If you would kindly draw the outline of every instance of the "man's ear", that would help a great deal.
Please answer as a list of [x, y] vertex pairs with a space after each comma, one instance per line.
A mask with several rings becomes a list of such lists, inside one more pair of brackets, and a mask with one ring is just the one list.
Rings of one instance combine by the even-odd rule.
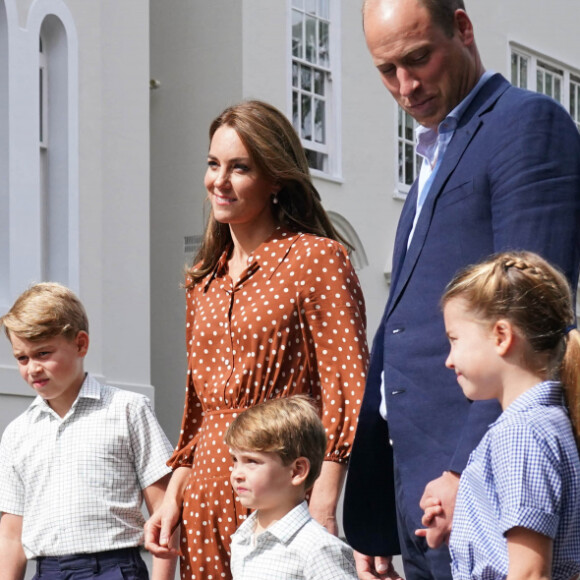
[[455, 32], [465, 46], [470, 46], [474, 41], [474, 32], [472, 23], [469, 17], [465, 11], [461, 9], [455, 10], [454, 23]]
[[500, 356], [505, 356], [513, 346], [515, 337], [514, 328], [511, 322], [506, 319], [499, 319], [494, 323], [492, 331], [496, 349]]
[[79, 331], [75, 339], [75, 343], [77, 347], [78, 353], [80, 357], [85, 357], [88, 351], [89, 343], [89, 336], [87, 332], [83, 331]]
[[310, 461], [305, 457], [300, 457], [293, 461], [292, 470], [292, 485], [296, 486], [303, 485], [310, 471]]

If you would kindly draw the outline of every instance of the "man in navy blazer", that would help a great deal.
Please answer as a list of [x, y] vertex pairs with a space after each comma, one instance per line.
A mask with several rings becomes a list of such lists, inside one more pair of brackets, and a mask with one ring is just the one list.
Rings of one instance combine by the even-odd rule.
[[494, 402], [470, 402], [464, 397], [453, 372], [443, 365], [449, 349], [439, 304], [446, 283], [461, 268], [492, 253], [512, 248], [536, 251], [563, 269], [575, 290], [578, 278], [580, 257], [580, 135], [565, 109], [548, 97], [512, 87], [500, 74], [485, 73], [476, 47], [472, 25], [461, 0], [365, 0], [364, 25], [368, 48], [385, 84], [399, 104], [420, 123], [417, 148], [425, 158], [420, 176], [405, 201], [396, 235], [390, 296], [374, 341], [368, 379], [347, 479], [344, 507], [344, 526], [349, 543], [357, 550], [357, 568], [361, 579], [398, 578], [389, 557], [402, 552], [407, 580], [419, 578], [451, 578], [447, 548], [429, 549], [425, 538], [414, 534], [421, 525], [421, 500], [431, 496], [441, 500], [445, 515], [434, 522], [427, 539], [431, 545], [439, 545], [449, 533], [459, 476], [473, 448], [500, 411]]

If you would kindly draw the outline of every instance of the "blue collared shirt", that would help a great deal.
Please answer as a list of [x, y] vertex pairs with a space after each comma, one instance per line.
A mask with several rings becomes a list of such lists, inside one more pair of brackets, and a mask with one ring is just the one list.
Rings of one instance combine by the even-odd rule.
[[461, 477], [454, 515], [450, 545], [453, 579], [498, 579], [507, 577], [508, 561], [506, 533], [515, 526], [532, 530], [553, 539], [552, 576], [554, 580], [569, 579], [580, 571], [580, 461], [568, 414], [564, 405], [561, 383], [548, 380], [537, 385], [516, 399], [492, 425], [473, 453]]
[[494, 73], [490, 71], [486, 71], [466, 97], [456, 106], [438, 126], [437, 130], [419, 125], [415, 130], [416, 144], [416, 153], [423, 157], [423, 161], [419, 176], [418, 186], [417, 207], [412, 229], [408, 239], [408, 245], [410, 245], [418, 219], [441, 161], [458, 125], [459, 121], [466, 110], [483, 86]]

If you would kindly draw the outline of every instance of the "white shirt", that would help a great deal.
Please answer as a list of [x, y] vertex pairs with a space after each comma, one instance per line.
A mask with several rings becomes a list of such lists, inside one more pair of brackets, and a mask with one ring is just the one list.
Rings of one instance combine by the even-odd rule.
[[357, 580], [352, 548], [330, 533], [310, 516], [306, 502], [302, 502], [285, 516], [258, 535], [254, 535], [257, 513], [256, 511], [241, 525], [231, 538], [231, 568], [234, 580]]
[[22, 542], [27, 558], [97, 552], [138, 546], [143, 540], [142, 491], [171, 471], [164, 463], [171, 455], [172, 447], [157, 421], [147, 398], [141, 395], [104, 385], [87, 375], [76, 400], [63, 419], [40, 396], [36, 397], [27, 410], [8, 425], [0, 442], [0, 512], [23, 516]]

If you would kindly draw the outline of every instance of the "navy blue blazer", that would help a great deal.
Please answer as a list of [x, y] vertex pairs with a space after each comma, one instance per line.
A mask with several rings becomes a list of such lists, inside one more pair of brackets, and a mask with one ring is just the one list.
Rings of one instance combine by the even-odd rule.
[[[397, 489], [398, 501], [410, 533], [421, 525], [419, 501], [426, 484], [447, 469], [461, 472], [469, 455], [500, 410], [497, 402], [468, 402], [457, 383], [454, 372], [444, 367], [448, 346], [439, 302], [446, 285], [459, 269], [490, 254], [507, 249], [525, 249], [539, 253], [563, 269], [575, 289], [578, 278], [580, 258], [580, 135], [567, 112], [555, 101], [539, 94], [514, 88], [498, 73], [487, 81], [463, 115], [443, 159], [422, 210], [408, 251], [406, 246], [416, 209], [417, 183], [412, 187], [402, 211], [395, 240], [390, 297], [374, 340], [368, 378], [347, 478], [344, 505], [344, 525], [347, 538], [354, 548], [368, 555], [390, 555], [399, 553], [395, 507], [394, 458], [401, 484]], [[388, 424], [379, 416], [381, 372], [385, 382]]]

